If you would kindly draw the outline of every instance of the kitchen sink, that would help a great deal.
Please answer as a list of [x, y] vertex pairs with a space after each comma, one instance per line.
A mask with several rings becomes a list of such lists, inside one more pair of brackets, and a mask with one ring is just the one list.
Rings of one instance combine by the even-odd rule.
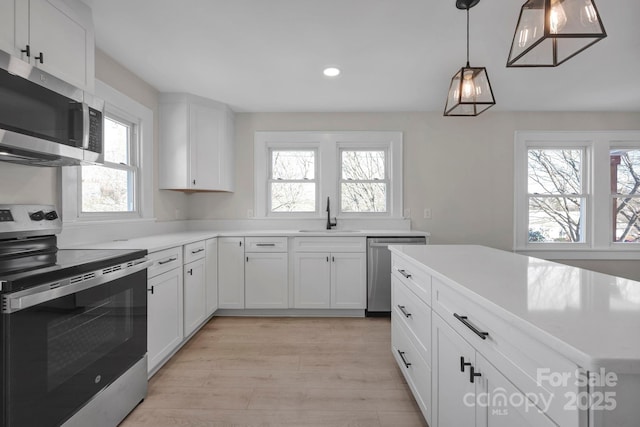
[[361, 231], [359, 230], [337, 229], [302, 229], [303, 230], [299, 230], [299, 232], [318, 233], [357, 233]]

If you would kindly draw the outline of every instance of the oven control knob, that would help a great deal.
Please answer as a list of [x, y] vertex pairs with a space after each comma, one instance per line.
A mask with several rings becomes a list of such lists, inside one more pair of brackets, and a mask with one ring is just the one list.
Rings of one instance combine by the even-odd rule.
[[47, 212], [45, 215], [45, 219], [48, 220], [53, 220], [58, 219], [58, 215], [56, 211], [54, 209], [53, 211]]
[[34, 221], [42, 221], [45, 217], [45, 213], [41, 210], [29, 214], [30, 219]]

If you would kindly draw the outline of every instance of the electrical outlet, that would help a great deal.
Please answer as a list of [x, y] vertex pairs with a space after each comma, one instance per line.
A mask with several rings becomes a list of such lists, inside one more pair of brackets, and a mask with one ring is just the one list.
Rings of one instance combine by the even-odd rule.
[[432, 219], [432, 212], [431, 208], [425, 208], [424, 211], [424, 219]]
[[404, 209], [404, 218], [410, 218], [411, 216], [411, 211], [408, 207], [407, 209]]

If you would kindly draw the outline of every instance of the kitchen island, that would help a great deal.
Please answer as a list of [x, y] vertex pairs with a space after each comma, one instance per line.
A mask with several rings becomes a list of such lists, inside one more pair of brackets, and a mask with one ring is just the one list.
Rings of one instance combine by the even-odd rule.
[[[579, 426], [637, 426], [640, 416], [640, 283], [612, 276], [480, 246], [457, 245], [393, 246], [393, 292], [392, 337], [394, 354], [430, 426], [466, 425]], [[414, 318], [426, 319], [417, 325]]]

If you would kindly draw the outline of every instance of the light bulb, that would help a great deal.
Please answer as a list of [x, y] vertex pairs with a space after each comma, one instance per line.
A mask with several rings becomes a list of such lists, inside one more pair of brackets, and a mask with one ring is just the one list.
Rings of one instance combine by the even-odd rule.
[[580, 13], [582, 25], [587, 25], [594, 24], [598, 22], [598, 16], [592, 2], [589, 0], [585, 0], [585, 3]]
[[518, 40], [518, 47], [524, 49], [534, 41], [538, 39], [540, 30], [539, 30], [544, 24], [544, 18], [540, 15], [536, 14], [535, 16], [529, 12], [522, 15], [518, 28], [520, 29], [518, 35], [517, 42]]
[[551, 8], [549, 17], [550, 31], [551, 33], [555, 34], [559, 33], [563, 29], [567, 22], [567, 17], [564, 9], [562, 5], [560, 0], [552, 0], [551, 4]]
[[462, 98], [466, 100], [473, 98], [477, 95], [477, 89], [473, 79], [473, 71], [465, 71], [462, 86]]

